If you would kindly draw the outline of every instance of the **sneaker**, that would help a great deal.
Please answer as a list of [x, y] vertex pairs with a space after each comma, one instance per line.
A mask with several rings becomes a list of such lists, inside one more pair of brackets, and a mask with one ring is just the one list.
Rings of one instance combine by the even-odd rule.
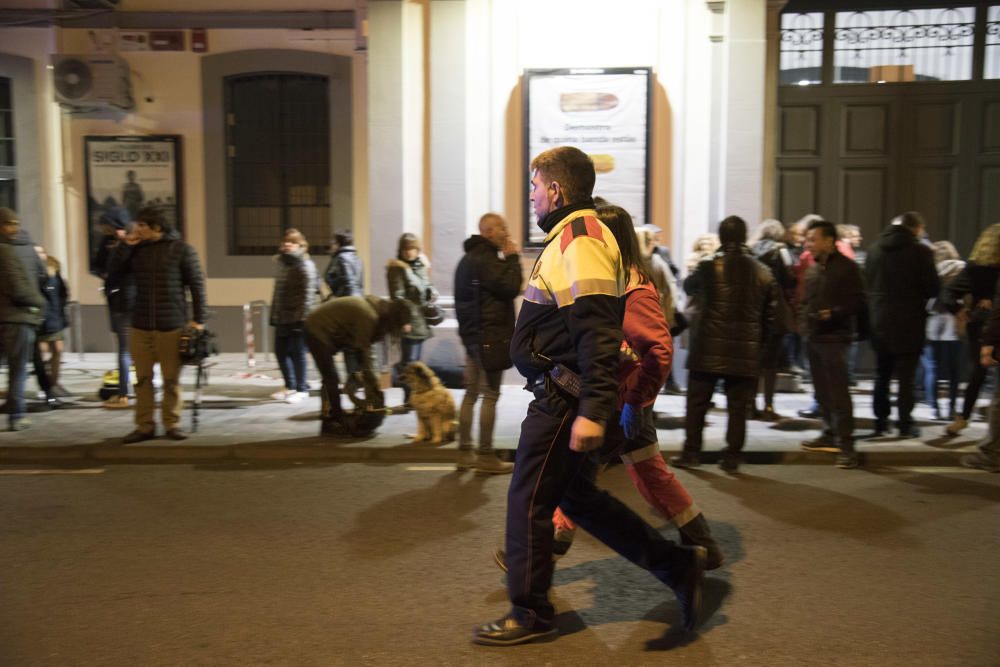
[[457, 470], [462, 471], [473, 469], [476, 467], [477, 455], [472, 449], [459, 449], [457, 454], [456, 467]]
[[857, 453], [853, 453], [849, 454], [841, 454], [836, 457], [835, 466], [841, 469], [854, 469], [859, 467], [860, 463], [859, 457]]
[[155, 438], [155, 432], [148, 432], [137, 430], [135, 430], [122, 438], [122, 444], [132, 444], [148, 440]]
[[670, 458], [669, 463], [671, 466], [684, 469], [693, 468], [700, 466], [700, 461], [698, 455], [693, 453], [684, 453]]
[[530, 629], [516, 620], [512, 614], [508, 615], [496, 621], [479, 626], [473, 632], [472, 642], [477, 644], [492, 646], [514, 646], [553, 637], [557, 634], [557, 630], [550, 625], [537, 622]]
[[960, 464], [964, 467], [983, 470], [994, 473], [1000, 472], [1000, 461], [994, 460], [979, 452], [963, 456], [960, 460]]
[[294, 404], [299, 403], [309, 398], [309, 392], [290, 392], [288, 396], [283, 401], [289, 404]]
[[803, 441], [800, 446], [803, 451], [817, 452], [839, 453], [840, 449], [831, 437], [826, 435], [822, 435], [812, 440]]
[[290, 396], [296, 393], [298, 393], [293, 390], [281, 390], [271, 394], [270, 397], [275, 400], [282, 401], [286, 400]]
[[946, 434], [954, 436], [957, 435], [968, 426], [968, 421], [961, 416], [957, 416], [945, 429]]
[[800, 418], [809, 419], [817, 419], [821, 416], [819, 410], [815, 408], [809, 408], [807, 409], [799, 410], [797, 413]]
[[697, 628], [701, 606], [703, 576], [707, 557], [707, 550], [701, 546], [695, 546], [689, 547], [679, 546], [675, 548], [689, 552], [690, 561], [685, 568], [684, 572], [671, 587], [677, 597], [681, 613], [683, 628], [690, 633]]
[[762, 421], [769, 422], [776, 422], [780, 421], [785, 418], [775, 411], [772, 406], [766, 406], [762, 412], [760, 418]]
[[130, 408], [130, 403], [127, 396], [113, 396], [102, 403], [102, 407], [109, 409], [126, 409]]
[[61, 398], [65, 398], [73, 396], [73, 394], [63, 386], [61, 384], [57, 384], [52, 388], [52, 392], [53, 396]]
[[66, 406], [66, 403], [59, 399], [60, 398], [53, 397], [46, 399], [45, 403], [48, 409], [53, 410], [62, 408]]
[[514, 464], [500, 460], [493, 452], [488, 454], [477, 454], [475, 465], [476, 472], [480, 474], [509, 474], [513, 471]]

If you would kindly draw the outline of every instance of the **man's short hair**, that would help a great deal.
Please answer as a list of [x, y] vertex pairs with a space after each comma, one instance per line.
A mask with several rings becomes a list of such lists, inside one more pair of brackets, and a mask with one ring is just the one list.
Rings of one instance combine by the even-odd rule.
[[173, 226], [164, 213], [161, 207], [157, 206], [146, 206], [136, 214], [135, 219], [136, 223], [142, 222], [151, 228], [157, 228], [166, 233], [173, 230]]
[[499, 224], [503, 225], [505, 221], [503, 217], [496, 213], [489, 212], [482, 215], [478, 224], [481, 232], [484, 228]]
[[16, 212], [9, 208], [4, 207], [0, 207], [0, 226], [6, 225], [14, 222], [19, 220]]
[[589, 156], [579, 149], [571, 146], [559, 146], [540, 153], [532, 161], [530, 167], [532, 171], [538, 171], [544, 181], [550, 183], [554, 181], [559, 183], [564, 199], [564, 204], [574, 204], [590, 198], [593, 192], [596, 176], [593, 162]]
[[831, 221], [819, 219], [811, 221], [808, 226], [807, 231], [815, 229], [820, 230], [820, 234], [825, 237], [834, 239], [836, 241], [838, 238], [837, 226]]
[[913, 211], [908, 211], [897, 216], [892, 222], [893, 225], [900, 225], [906, 228], [915, 234], [922, 228], [926, 228], [926, 224], [924, 218], [919, 212]]
[[742, 244], [746, 242], [747, 236], [747, 226], [745, 221], [741, 218], [737, 216], [729, 216], [720, 223], [718, 232], [720, 241], [723, 245], [730, 243], [737, 243]]
[[353, 236], [351, 230], [347, 229], [343, 229], [334, 233], [333, 238], [336, 243], [341, 247], [353, 245]]

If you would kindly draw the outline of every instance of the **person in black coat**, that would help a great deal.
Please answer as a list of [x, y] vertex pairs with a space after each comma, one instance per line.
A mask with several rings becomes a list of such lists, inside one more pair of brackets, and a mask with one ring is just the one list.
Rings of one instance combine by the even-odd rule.
[[736, 472], [745, 440], [747, 412], [753, 398], [759, 370], [761, 346], [774, 326], [780, 289], [770, 270], [754, 258], [746, 244], [747, 236], [746, 223], [739, 217], [731, 216], [719, 223], [721, 249], [712, 256], [699, 262], [694, 271], [685, 281], [684, 288], [690, 298], [695, 300], [698, 314], [692, 325], [690, 351], [687, 363], [689, 371], [687, 399], [686, 437], [682, 454], [670, 460], [677, 468], [698, 466], [705, 419], [715, 387], [720, 379], [724, 381], [727, 397], [728, 420], [726, 437], [727, 447], [719, 464], [725, 472]]
[[342, 230], [335, 233], [330, 244], [330, 261], [323, 279], [331, 291], [330, 298], [334, 298], [346, 296], [363, 296], [364, 275], [362, 262], [353, 244], [353, 237], [350, 230]]
[[[472, 236], [464, 242], [465, 255], [458, 264], [455, 274], [455, 302], [460, 336], [466, 349], [465, 392], [460, 412], [457, 469], [462, 470], [474, 468], [478, 471], [490, 473], [509, 473], [513, 464], [500, 461], [493, 451], [492, 442], [496, 407], [503, 370], [512, 366], [509, 354], [510, 342], [515, 323], [514, 300], [522, 288], [522, 275], [517, 247], [510, 238], [505, 220], [497, 214], [487, 212], [479, 221], [479, 234]], [[483, 400], [480, 413], [479, 446], [474, 451], [472, 443], [472, 426], [474, 407], [481, 393]]]
[[[64, 330], [69, 326], [66, 310], [69, 298], [69, 291], [62, 277], [60, 261], [48, 256], [43, 246], [35, 246], [36, 253], [47, 269], [46, 276], [39, 286], [46, 302], [43, 320], [37, 332], [34, 355], [34, 366], [37, 382], [46, 396], [46, 402], [50, 408], [62, 407], [62, 403], [58, 398], [69, 396], [69, 392], [59, 384], [62, 354], [64, 349]], [[45, 353], [49, 355], [48, 364], [45, 363]]]
[[[151, 206], [139, 211], [132, 230], [112, 254], [108, 270], [109, 280], [118, 281], [129, 274], [135, 278], [136, 296], [131, 324], [131, 352], [137, 372], [135, 429], [122, 440], [127, 444], [155, 438], [153, 368], [159, 362], [163, 381], [162, 420], [167, 437], [173, 440], [184, 440], [187, 436], [180, 428], [182, 401], [179, 381], [182, 364], [179, 349], [181, 331], [186, 326], [196, 329], [202, 329], [207, 315], [205, 283], [195, 249], [184, 242], [159, 208]], [[191, 299], [190, 316], [186, 293]]]
[[891, 379], [895, 375], [900, 383], [897, 402], [899, 435], [918, 438], [919, 431], [912, 419], [916, 368], [924, 347], [928, 300], [938, 295], [940, 285], [931, 249], [920, 242], [927, 225], [918, 212], [907, 212], [895, 218], [868, 252], [865, 267], [865, 280], [869, 293], [871, 340], [876, 355], [877, 373], [873, 396], [873, 409], [876, 417], [875, 436], [882, 435], [887, 431], [890, 412], [889, 394]]
[[[959, 462], [966, 467], [984, 470], [995, 473], [1000, 472], [1000, 391], [994, 391], [989, 413], [989, 429], [986, 437], [978, 446], [979, 451], [962, 457]], [[998, 364], [998, 352], [1000, 352], [1000, 286], [991, 301], [993, 305], [981, 336], [980, 358], [979, 363], [985, 368], [995, 368]]]
[[119, 379], [117, 393], [104, 401], [103, 407], [109, 409], [129, 409], [130, 377], [130, 369], [132, 365], [129, 339], [132, 315], [135, 304], [136, 294], [135, 281], [131, 272], [118, 273], [114, 276], [109, 275], [110, 259], [116, 248], [124, 243], [130, 222], [128, 211], [123, 207], [112, 207], [101, 217], [100, 225], [104, 232], [92, 269], [94, 273], [104, 281], [104, 295], [108, 306], [110, 327], [116, 338], [117, 344], [117, 363]]

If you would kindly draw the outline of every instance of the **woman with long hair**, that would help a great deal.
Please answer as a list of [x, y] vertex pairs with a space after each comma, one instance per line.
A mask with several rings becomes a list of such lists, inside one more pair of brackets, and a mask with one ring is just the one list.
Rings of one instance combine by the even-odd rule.
[[[956, 316], [949, 312], [940, 299], [934, 299], [932, 303], [926, 326], [927, 345], [924, 356], [924, 373], [925, 391], [928, 404], [932, 407], [935, 420], [940, 421], [952, 420], [956, 417], [956, 407], [958, 392], [961, 351], [962, 342], [958, 333]], [[940, 240], [932, 244], [937, 272], [944, 290], [965, 266], [965, 262], [961, 260], [955, 247], [950, 241]], [[937, 386], [938, 380], [943, 377], [948, 378], [948, 411], [942, 411], [939, 406]]]
[[[701, 511], [683, 485], [669, 469], [660, 452], [653, 417], [653, 403], [671, 368], [673, 351], [672, 341], [655, 286], [644, 268], [631, 216], [621, 207], [610, 205], [597, 209], [598, 216], [615, 237], [620, 250], [623, 271], [629, 276], [625, 293], [624, 336], [619, 373], [619, 439], [624, 441], [613, 452], [620, 456], [637, 490], [654, 509], [677, 527], [682, 543], [704, 546], [708, 551], [706, 570], [722, 566], [724, 558]], [[556, 529], [556, 553], [566, 553], [576, 527], [558, 509], [553, 518]]]
[[971, 373], [965, 392], [962, 410], [946, 428], [947, 435], [956, 435], [966, 428], [974, 410], [987, 370], [979, 362], [982, 333], [993, 305], [993, 298], [1000, 273], [1000, 222], [986, 228], [977, 239], [965, 267], [943, 290], [944, 305], [958, 317], [959, 329], [965, 326]]
[[404, 391], [404, 403], [409, 403], [410, 387], [401, 381], [406, 365], [421, 358], [423, 342], [432, 336], [431, 327], [424, 314], [424, 306], [434, 302], [438, 295], [430, 280], [430, 265], [428, 259], [423, 255], [419, 238], [411, 233], [404, 233], [399, 238], [397, 248], [397, 256], [388, 262], [386, 269], [387, 280], [390, 298], [408, 304], [411, 313], [410, 330], [403, 334], [401, 342], [401, 358], [393, 368], [393, 381], [401, 383]]

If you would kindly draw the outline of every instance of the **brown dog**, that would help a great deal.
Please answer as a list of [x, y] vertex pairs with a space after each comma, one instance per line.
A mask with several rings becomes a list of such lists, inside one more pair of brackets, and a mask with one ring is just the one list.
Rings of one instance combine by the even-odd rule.
[[417, 413], [418, 429], [415, 442], [430, 442], [430, 444], [438, 445], [454, 439], [457, 426], [455, 402], [450, 392], [446, 389], [433, 371], [424, 363], [418, 361], [408, 364], [403, 374], [403, 380], [411, 388], [410, 401]]

